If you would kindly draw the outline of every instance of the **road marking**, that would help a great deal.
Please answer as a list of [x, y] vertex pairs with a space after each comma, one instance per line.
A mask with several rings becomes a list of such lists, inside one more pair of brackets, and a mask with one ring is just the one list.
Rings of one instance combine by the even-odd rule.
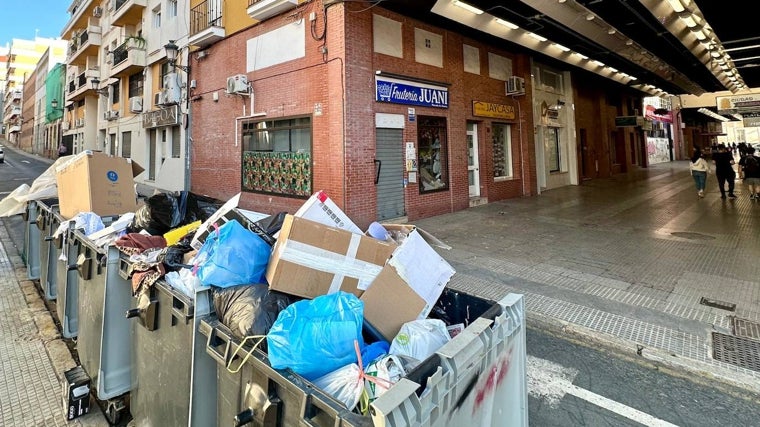
[[528, 391], [530, 395], [545, 402], [552, 407], [558, 406], [564, 395], [569, 394], [634, 421], [648, 426], [659, 427], [677, 427], [676, 425], [660, 419], [572, 384], [578, 373], [577, 369], [564, 367], [554, 362], [528, 355], [527, 360], [527, 371]]
[[11, 193], [12, 192], [6, 191], [4, 192], [0, 192], [0, 195], [7, 195]]
[[21, 160], [22, 163], [30, 163], [30, 161], [26, 160]]

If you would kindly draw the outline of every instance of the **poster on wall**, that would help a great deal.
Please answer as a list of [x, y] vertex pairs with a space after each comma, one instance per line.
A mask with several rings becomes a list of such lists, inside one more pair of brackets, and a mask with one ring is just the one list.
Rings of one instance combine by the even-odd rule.
[[662, 163], [670, 161], [670, 156], [669, 143], [667, 138], [657, 138], [647, 137], [647, 147], [648, 161], [650, 165], [655, 164]]
[[307, 198], [312, 194], [311, 183], [311, 164], [310, 153], [276, 152], [265, 152], [249, 151], [243, 153], [243, 167], [242, 186], [244, 191], [258, 192], [302, 197]]

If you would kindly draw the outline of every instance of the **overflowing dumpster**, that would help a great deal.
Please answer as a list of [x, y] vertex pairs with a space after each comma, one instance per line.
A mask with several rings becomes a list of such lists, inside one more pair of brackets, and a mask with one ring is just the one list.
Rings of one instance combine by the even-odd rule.
[[27, 271], [27, 279], [34, 280], [40, 278], [40, 231], [37, 226], [38, 214], [38, 206], [37, 201], [31, 200], [26, 204], [26, 209], [22, 214], [22, 218], [25, 224], [24, 229], [24, 240], [22, 252], [22, 258], [25, 264]]
[[39, 230], [38, 234], [39, 240], [40, 262], [40, 285], [46, 300], [57, 300], [57, 261], [61, 254], [59, 245], [55, 240], [53, 235], [60, 224], [61, 217], [58, 214], [57, 199], [48, 199], [36, 201], [38, 214], [36, 225]]
[[352, 412], [334, 398], [292, 371], [273, 369], [265, 352], [257, 348], [246, 358], [246, 352], [235, 352], [241, 341], [213, 315], [202, 318], [199, 329], [207, 338], [206, 350], [217, 363], [217, 425], [268, 425], [355, 426], [448, 426], [483, 425], [528, 426], [524, 303], [521, 295], [509, 294], [496, 303], [468, 294], [447, 289], [438, 302], [448, 322], [463, 323], [469, 325], [450, 341], [421, 363], [385, 393], [371, 403], [366, 416]]
[[79, 323], [78, 319], [79, 281], [76, 262], [80, 251], [80, 242], [74, 238], [75, 228], [74, 223], [64, 224], [63, 218], [56, 213], [56, 222], [63, 225], [64, 229], [54, 239], [57, 250], [60, 254], [56, 261], [55, 271], [57, 294], [56, 310], [61, 326], [61, 332], [64, 338], [75, 338], [78, 334]]
[[135, 426], [215, 426], [216, 378], [216, 364], [205, 352], [205, 338], [198, 333], [200, 318], [206, 316], [212, 310], [210, 288], [201, 289], [191, 297], [160, 280], [152, 286], [149, 295], [149, 305], [142, 309], [134, 309], [128, 314], [132, 319], [131, 331], [132, 335], [131, 346], [133, 366], [133, 389], [130, 395], [130, 410]]
[[[120, 275], [121, 252], [112, 245], [101, 246], [79, 229], [71, 233], [72, 243], [78, 251], [77, 255], [70, 263], [76, 276], [78, 333], [77, 348], [81, 365], [90, 376], [95, 397], [108, 403], [108, 417], [114, 422], [120, 418], [127, 409], [126, 395], [132, 388], [132, 365], [130, 331], [131, 325], [125, 314], [134, 305], [129, 281]], [[102, 217], [104, 225], [110, 224], [117, 217]]]

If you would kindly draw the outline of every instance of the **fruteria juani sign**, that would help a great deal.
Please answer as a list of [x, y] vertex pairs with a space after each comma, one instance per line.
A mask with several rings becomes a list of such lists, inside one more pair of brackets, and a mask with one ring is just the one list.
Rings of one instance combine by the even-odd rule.
[[448, 94], [448, 89], [445, 87], [396, 79], [382, 76], [376, 76], [376, 101], [401, 104], [443, 108], [448, 108], [449, 103]]

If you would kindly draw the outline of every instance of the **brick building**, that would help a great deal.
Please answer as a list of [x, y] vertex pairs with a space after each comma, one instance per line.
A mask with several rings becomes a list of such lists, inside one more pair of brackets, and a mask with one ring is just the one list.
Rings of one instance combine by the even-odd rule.
[[193, 73], [199, 79], [191, 94], [193, 152], [191, 190], [225, 199], [243, 191], [241, 206], [264, 212], [295, 211], [311, 193], [323, 189], [362, 227], [375, 220], [406, 217], [410, 220], [468, 208], [471, 202], [491, 201], [534, 194], [536, 179], [531, 106], [528, 96], [505, 96], [505, 82], [512, 76], [526, 76], [531, 73], [530, 56], [508, 52], [376, 7], [367, 11], [346, 2], [342, 7], [328, 7], [325, 14], [314, 4], [302, 6], [296, 16], [284, 14], [230, 36], [194, 54]]

